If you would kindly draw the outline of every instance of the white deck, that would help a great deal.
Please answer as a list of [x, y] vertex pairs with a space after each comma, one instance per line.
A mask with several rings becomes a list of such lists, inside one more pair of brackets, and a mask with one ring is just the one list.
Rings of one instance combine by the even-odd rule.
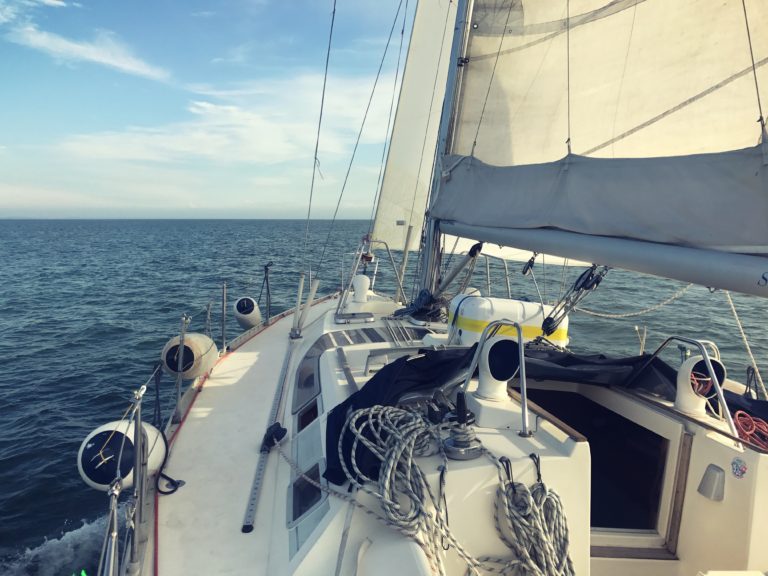
[[[255, 567], [266, 565], [270, 548], [270, 536], [266, 526], [257, 526], [254, 533], [242, 534], [241, 529], [263, 436], [282, 367], [293, 316], [289, 316], [280, 320], [219, 361], [198, 395], [174, 441], [166, 472], [171, 477], [184, 481], [185, 485], [172, 495], [158, 497], [158, 575], [166, 576], [200, 574], [252, 574]], [[274, 476], [266, 475], [258, 514], [271, 517], [275, 496]], [[315, 306], [310, 313], [310, 321], [337, 304], [335, 300]], [[269, 458], [279, 458], [274, 451]]]
[[[330, 498], [300, 550], [295, 553], [287, 527], [287, 491], [292, 482], [292, 471], [274, 450], [270, 453], [253, 533], [244, 534], [241, 530], [264, 434], [287, 350], [295, 348], [288, 370], [283, 424], [290, 432], [284, 449], [291, 450], [296, 439], [290, 411], [295, 371], [310, 346], [323, 334], [335, 330], [359, 330], [373, 327], [386, 334], [392, 321], [336, 325], [331, 313], [338, 301], [332, 300], [313, 307], [303, 340], [289, 341], [292, 316], [281, 319], [220, 361], [199, 393], [175, 439], [165, 473], [186, 483], [173, 495], [159, 497], [156, 547], [151, 545], [144, 565], [152, 566], [154, 549], [158, 549], [156, 576], [200, 574], [308, 574], [333, 573], [339, 562], [344, 575], [360, 572], [360, 554], [368, 542], [387, 542], [396, 533], [359, 512], [354, 514], [346, 552], [340, 551], [340, 540], [349, 505], [335, 498]], [[576, 486], [557, 479], [573, 477], [574, 465], [588, 473], [588, 448], [584, 443], [575, 459], [573, 444], [557, 434], [543, 433], [532, 439], [521, 439], [514, 430], [477, 430], [487, 448], [511, 458], [516, 477], [528, 483], [533, 480], [533, 466], [527, 454], [533, 451], [540, 452], [548, 484], [557, 486], [572, 520], [587, 527], [589, 501]], [[495, 468], [489, 463], [450, 462], [448, 480], [451, 490], [447, 496], [454, 533], [477, 554], [507, 555], [509, 551], [498, 540], [493, 527], [492, 501], [497, 481]], [[347, 378], [337, 362], [337, 355], [331, 347], [323, 355], [320, 364], [324, 413], [304, 433], [324, 436], [327, 411], [351, 392]], [[398, 343], [349, 344], [350, 368], [359, 385], [366, 381], [361, 368], [368, 350], [383, 346], [398, 348]], [[580, 573], [588, 571], [588, 531], [581, 529], [571, 537]], [[463, 563], [452, 554], [445, 559], [450, 573], [464, 573]], [[425, 461], [431, 481], [437, 482], [436, 463]], [[371, 501], [366, 504], [377, 510], [378, 503]]]

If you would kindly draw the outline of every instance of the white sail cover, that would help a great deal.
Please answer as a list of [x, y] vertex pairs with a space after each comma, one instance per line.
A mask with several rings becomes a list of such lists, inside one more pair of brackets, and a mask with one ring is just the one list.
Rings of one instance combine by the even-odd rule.
[[[764, 107], [768, 104], [768, 1], [746, 0], [756, 74], [753, 70], [742, 0], [475, 0], [468, 30], [469, 34], [449, 157], [442, 158], [443, 170], [449, 170], [430, 212], [444, 231], [484, 239], [505, 243], [520, 242], [520, 231], [550, 229], [603, 238], [630, 239], [676, 246], [748, 254], [768, 254], [768, 158], [761, 140], [757, 83]], [[556, 253], [587, 259], [584, 253], [569, 254], [567, 242]], [[622, 265], [620, 254], [611, 265]], [[538, 249], [526, 240], [525, 248]]]
[[419, 246], [427, 196], [432, 177], [436, 144], [456, 16], [456, 4], [447, 0], [431, 0], [418, 3], [409, 45], [408, 53], [381, 191], [377, 206], [372, 237], [387, 242], [390, 248], [400, 250], [404, 248], [408, 227], [413, 227], [409, 250]]

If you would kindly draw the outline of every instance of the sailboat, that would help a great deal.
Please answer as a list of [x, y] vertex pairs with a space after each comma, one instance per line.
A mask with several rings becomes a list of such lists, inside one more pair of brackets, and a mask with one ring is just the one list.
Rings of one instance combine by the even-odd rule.
[[[357, 248], [351, 276], [341, 292], [318, 297], [319, 279], [311, 279], [306, 299], [302, 276], [295, 309], [262, 319], [254, 301], [237, 300], [236, 311], [247, 330], [220, 350], [208, 336], [182, 330], [162, 351], [164, 369], [178, 384], [174, 414], [162, 428], [143, 421], [141, 407], [148, 385], [138, 389], [124, 419], [95, 430], [82, 444], [77, 463], [86, 482], [107, 492], [111, 507], [99, 572], [161, 576], [180, 574], [616, 574], [639, 575], [754, 574], [768, 570], [768, 457], [765, 401], [752, 386], [729, 378], [715, 342], [671, 334], [656, 351], [631, 357], [582, 356], [568, 351], [568, 314], [618, 268], [761, 297], [768, 295], [768, 140], [762, 108], [768, 84], [768, 4], [760, 0], [424, 0], [418, 4], [373, 232]], [[588, 264], [557, 302], [527, 302], [470, 291], [468, 271], [485, 252], [524, 249], [535, 267], [538, 253]], [[387, 296], [372, 290], [374, 251], [403, 250], [395, 295]], [[418, 290], [409, 298], [403, 284], [408, 252], [419, 249]], [[670, 344], [689, 350], [678, 367], [661, 358]], [[447, 268], [449, 246], [462, 242], [466, 251]], [[124, 496], [127, 526], [120, 530]]]

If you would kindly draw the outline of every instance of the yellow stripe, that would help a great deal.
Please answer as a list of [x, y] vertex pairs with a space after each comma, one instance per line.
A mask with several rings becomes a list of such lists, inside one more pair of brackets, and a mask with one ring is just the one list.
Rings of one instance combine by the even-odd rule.
[[[476, 320], [460, 316], [455, 325], [458, 328], [463, 330], [477, 333], [481, 333], [491, 321]], [[530, 325], [521, 325], [524, 340], [525, 339], [532, 339], [542, 335], [543, 333], [540, 326]], [[560, 340], [563, 341], [567, 339], [567, 328], [559, 328], [547, 338], [550, 340], [556, 341]], [[497, 335], [517, 336], [517, 330], [512, 326], [502, 326], [497, 333]], [[453, 320], [451, 316], [448, 323], [450, 327]]]

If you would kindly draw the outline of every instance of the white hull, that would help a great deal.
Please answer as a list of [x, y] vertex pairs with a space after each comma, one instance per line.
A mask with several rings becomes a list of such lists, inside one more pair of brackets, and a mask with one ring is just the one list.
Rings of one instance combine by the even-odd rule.
[[[166, 473], [186, 483], [175, 494], [157, 498], [157, 525], [150, 530], [142, 574], [355, 574], [430, 573], [429, 561], [411, 540], [339, 497], [323, 495], [296, 521], [289, 510], [295, 474], [275, 449], [269, 453], [252, 533], [241, 532], [263, 438], [286, 354], [290, 354], [284, 407], [277, 419], [289, 430], [281, 448], [302, 466], [325, 455], [325, 425], [328, 411], [371, 377], [364, 374], [366, 363], [371, 372], [418, 342], [359, 339], [362, 329], [372, 334], [403, 336], [415, 326], [386, 317], [396, 306], [374, 295], [366, 304], [349, 303], [350, 311], [376, 310], [375, 321], [338, 325], [333, 319], [338, 300], [325, 300], [312, 308], [301, 339], [290, 340], [291, 315], [277, 321], [222, 358], [197, 392], [190, 391], [192, 401], [181, 427], [175, 431]], [[570, 554], [576, 574], [646, 574], [685, 575], [712, 570], [753, 570], [768, 567], [768, 549], [760, 543], [768, 524], [768, 500], [759, 486], [766, 484], [766, 455], [732, 441], [713, 418], [698, 419], [682, 415], [673, 404], [637, 393], [586, 384], [528, 381], [534, 403], [541, 392], [577, 395], [599, 410], [605, 410], [663, 438], [664, 451], [658, 455], [660, 479], [658, 501], [645, 505], [659, 508], [652, 529], [608, 529], [591, 526], [590, 508], [610, 509], [609, 493], [595, 493], [591, 483], [601, 471], [634, 464], [620, 453], [608, 459], [602, 447], [590, 455], [590, 445], [564, 416], [564, 423], [532, 404], [532, 438], [520, 438], [519, 395], [503, 406], [505, 426], [498, 428], [499, 408], [469, 395], [469, 408], [478, 414], [477, 437], [497, 457], [508, 456], [515, 480], [532, 486], [536, 476], [530, 453], [540, 454], [543, 481], [561, 497], [570, 532]], [[485, 458], [468, 461], [448, 460], [446, 497], [451, 533], [472, 556], [512, 557], [495, 532], [493, 506], [498, 479], [497, 469]], [[313, 343], [329, 332], [333, 339], [316, 364], [321, 384], [318, 418], [297, 433], [297, 416], [291, 415], [297, 368]], [[709, 464], [715, 464], [725, 471], [724, 500], [715, 502], [696, 491]], [[442, 554], [446, 574], [464, 574], [467, 566], [453, 548]], [[439, 483], [438, 456], [420, 458], [419, 464], [436, 490]], [[358, 490], [357, 502], [381, 514], [379, 502]], [[747, 467], [739, 479], [730, 471], [736, 458]], [[390, 355], [370, 357], [370, 351], [390, 348]], [[429, 329], [438, 333], [446, 327], [432, 324]], [[347, 485], [331, 488], [347, 495]]]

